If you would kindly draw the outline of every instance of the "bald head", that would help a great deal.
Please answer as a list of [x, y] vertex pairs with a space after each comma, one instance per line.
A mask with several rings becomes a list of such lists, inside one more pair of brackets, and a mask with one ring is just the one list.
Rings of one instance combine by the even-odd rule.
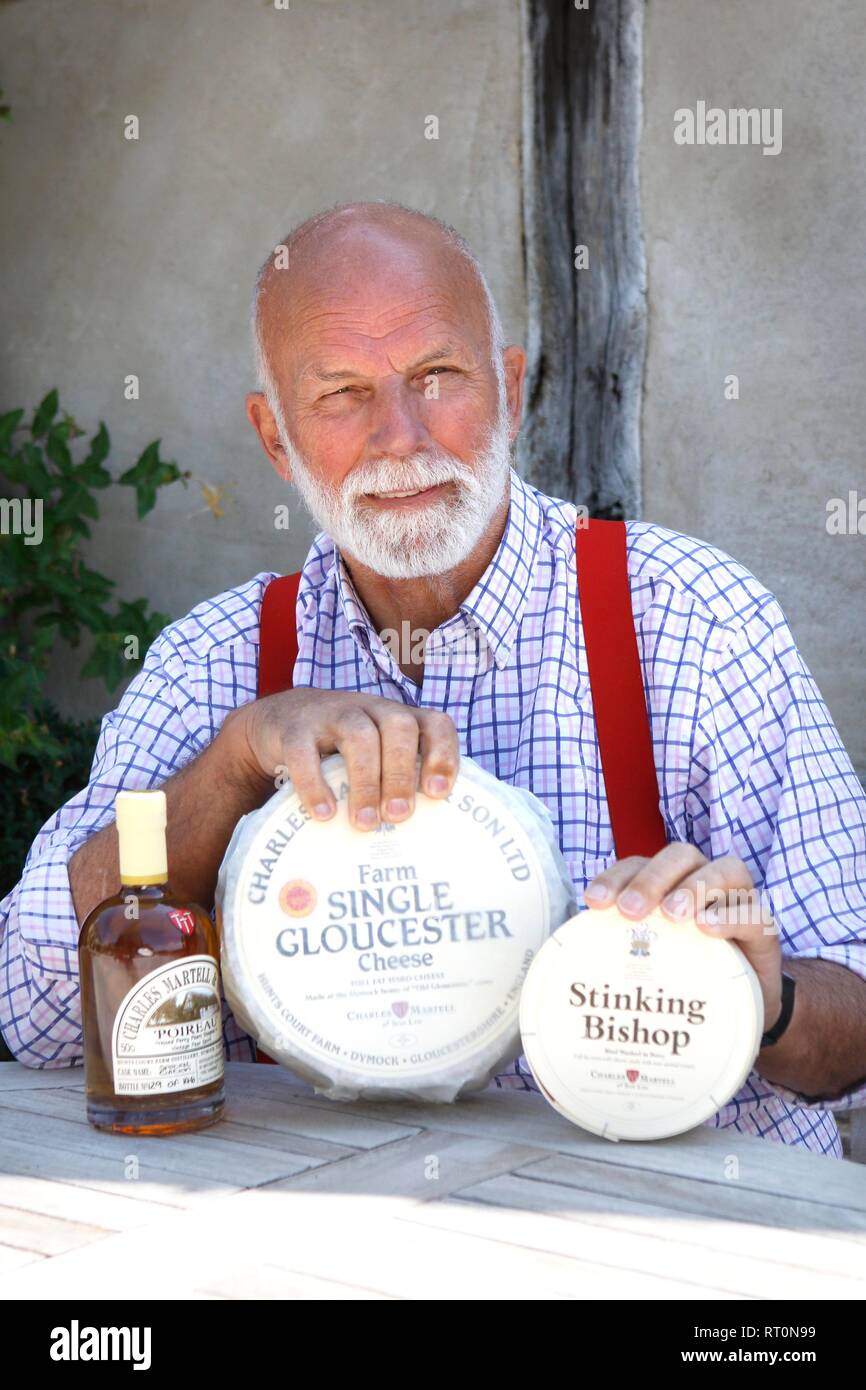
[[394, 286], [403, 280], [410, 292], [427, 282], [430, 299], [443, 290], [461, 305], [467, 321], [483, 336], [501, 388], [502, 378], [501, 357], [504, 341], [500, 319], [483, 270], [468, 244], [453, 227], [439, 219], [393, 202], [356, 202], [327, 209], [296, 226], [261, 266], [256, 279], [251, 318], [258, 380], [273, 409], [277, 395], [275, 361], [280, 353], [280, 342], [300, 319], [351, 299], [363, 285], [369, 290], [380, 280]]

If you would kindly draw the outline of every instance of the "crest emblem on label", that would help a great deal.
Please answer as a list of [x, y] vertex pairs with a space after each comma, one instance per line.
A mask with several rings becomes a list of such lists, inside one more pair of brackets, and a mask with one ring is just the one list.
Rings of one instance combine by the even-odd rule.
[[651, 941], [656, 938], [656, 933], [644, 923], [631, 927], [631, 940], [630, 955], [646, 958], [650, 955]]
[[392, 1010], [396, 1016], [401, 1019], [407, 1015], [409, 1007], [408, 1001], [399, 1001], [397, 1002], [393, 1002], [391, 1006]]
[[627, 1078], [630, 1083], [635, 1083], [640, 1075], [639, 1070], [629, 1069], [626, 1072]]
[[174, 910], [168, 914], [170, 919], [178, 929], [185, 936], [189, 936], [193, 934], [195, 927], [195, 919], [193, 913], [188, 910]]
[[314, 909], [317, 903], [317, 893], [312, 884], [305, 880], [295, 879], [286, 882], [280, 890], [279, 895], [279, 903], [283, 912], [292, 917], [301, 917], [309, 915]]

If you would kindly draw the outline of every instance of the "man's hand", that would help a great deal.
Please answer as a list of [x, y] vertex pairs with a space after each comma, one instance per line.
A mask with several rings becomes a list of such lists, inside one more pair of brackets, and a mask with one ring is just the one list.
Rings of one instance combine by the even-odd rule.
[[771, 1029], [781, 1013], [781, 953], [779, 931], [755, 887], [747, 866], [733, 855], [710, 861], [688, 842], [673, 842], [651, 858], [633, 857], [618, 861], [600, 874], [586, 887], [585, 898], [589, 908], [605, 908], [615, 905], [627, 917], [638, 920], [657, 907], [673, 921], [694, 920], [707, 935], [731, 939], [740, 947], [755, 971], [762, 989], [765, 1016], [764, 1031]]
[[337, 751], [346, 761], [349, 786], [349, 814], [354, 825], [363, 830], [374, 829], [382, 819], [398, 823], [412, 814], [419, 779], [418, 756], [420, 752], [420, 786], [427, 795], [440, 799], [451, 792], [459, 765], [459, 740], [453, 720], [442, 712], [409, 706], [393, 700], [358, 693], [301, 687], [242, 706], [226, 718], [216, 741], [252, 784], [275, 786], [278, 775], [290, 778], [303, 804], [316, 819], [326, 820], [336, 812], [335, 798], [320, 770], [320, 757]]

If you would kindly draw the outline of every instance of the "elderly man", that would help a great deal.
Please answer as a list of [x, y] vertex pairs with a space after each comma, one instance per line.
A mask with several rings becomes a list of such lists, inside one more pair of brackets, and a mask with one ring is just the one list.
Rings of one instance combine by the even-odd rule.
[[[504, 346], [495, 307], [477, 261], [452, 228], [395, 204], [356, 204], [326, 212], [298, 228], [258, 277], [255, 322], [262, 390], [247, 396], [247, 414], [278, 476], [295, 483], [320, 529], [304, 563], [296, 605], [298, 647], [293, 690], [256, 699], [259, 620], [267, 573], [202, 605], [160, 635], [117, 708], [104, 719], [90, 783], [44, 827], [0, 916], [0, 1028], [15, 1055], [30, 1066], [66, 1066], [82, 1056], [76, 953], [78, 923], [118, 882], [113, 800], [119, 788], [165, 787], [172, 882], [177, 893], [210, 905], [221, 858], [237, 819], [271, 795], [275, 769], [285, 767], [315, 818], [334, 815], [334, 799], [320, 771], [320, 756], [339, 750], [348, 764], [351, 815], [362, 830], [411, 816], [419, 785], [432, 798], [449, 794], [462, 750], [505, 781], [531, 788], [550, 810], [571, 875], [592, 909], [612, 902], [637, 919], [659, 903], [673, 917], [721, 894], [718, 913], [697, 911], [702, 929], [736, 939], [754, 966], [764, 995], [766, 1031], [752, 1076], [710, 1123], [840, 1156], [834, 1111], [866, 1101], [866, 799], [776, 600], [740, 564], [708, 545], [646, 523], [628, 523], [628, 572], [667, 846], [651, 856], [616, 859], [591, 702], [574, 564], [576, 508], [527, 486], [511, 468], [511, 445], [519, 429], [525, 359], [520, 347]], [[230, 1059], [253, 1059], [254, 1045], [228, 1014], [224, 1039]], [[523, 1058], [496, 1083], [536, 1090]], [[429, 647], [387, 636], [431, 633]], [[754, 911], [758, 890], [771, 916]]]

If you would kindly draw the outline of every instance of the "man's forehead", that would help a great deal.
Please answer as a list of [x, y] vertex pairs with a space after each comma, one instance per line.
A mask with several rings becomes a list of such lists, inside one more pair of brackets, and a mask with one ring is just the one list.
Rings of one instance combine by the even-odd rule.
[[331, 373], [343, 364], [338, 359], [361, 355], [373, 359], [387, 353], [409, 360], [448, 345], [474, 356], [485, 347], [489, 335], [487, 302], [482, 288], [470, 265], [450, 248], [423, 238], [420, 243], [385, 236], [341, 237], [340, 242], [303, 255], [283, 271], [272, 268], [261, 298], [262, 329], [274, 359], [291, 359], [294, 371], [324, 370]]
[[488, 334], [484, 317], [468, 312], [459, 300], [435, 295], [393, 299], [384, 306], [367, 297], [364, 304], [350, 298], [340, 304], [329, 294], [326, 304], [307, 305], [304, 313], [297, 304], [282, 322], [272, 324], [273, 359], [299, 380], [332, 380], [339, 376], [409, 370], [446, 357], [466, 366], [486, 352]]

